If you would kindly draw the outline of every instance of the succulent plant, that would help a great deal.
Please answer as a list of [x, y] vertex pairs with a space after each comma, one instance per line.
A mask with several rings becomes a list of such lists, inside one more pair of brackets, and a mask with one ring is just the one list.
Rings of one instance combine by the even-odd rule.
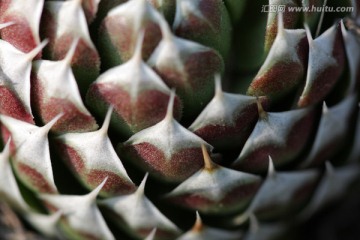
[[[4, 0], [0, 2], [0, 176], [0, 205], [10, 206], [26, 227], [45, 239], [92, 239], [201, 240], [276, 239], [281, 236], [292, 240], [291, 230], [309, 220], [321, 210], [346, 196], [356, 185], [360, 175], [360, 5], [356, 0], [339, 3], [316, 0], [271, 0], [267, 1], [219, 0]], [[352, 12], [324, 12], [323, 4], [333, 7], [352, 7]], [[0, 239], [15, 239], [7, 227], [4, 232], [0, 215]], [[323, 11], [305, 11], [307, 7]]]

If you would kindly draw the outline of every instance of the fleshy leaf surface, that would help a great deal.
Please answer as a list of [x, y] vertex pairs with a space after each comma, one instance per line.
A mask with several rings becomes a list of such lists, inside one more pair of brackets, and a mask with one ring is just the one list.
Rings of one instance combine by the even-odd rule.
[[0, 95], [2, 96], [0, 99], [0, 113], [31, 123], [34, 123], [32, 113], [30, 99], [30, 81], [31, 67], [33, 58], [39, 54], [43, 47], [47, 44], [47, 40], [45, 40], [38, 46], [28, 53], [24, 53], [17, 49], [9, 43], [3, 40], [0, 40]]
[[288, 8], [298, 7], [298, 4], [296, 0], [268, 0], [269, 4], [262, 7], [268, 7], [269, 9], [268, 17], [267, 22], [265, 40], [265, 52], [269, 52], [277, 36], [279, 27], [278, 26], [279, 22], [278, 19], [278, 15], [282, 14], [284, 19], [284, 23], [284, 28], [291, 29], [295, 28], [299, 20], [300, 16], [299, 12], [293, 11], [289, 11]]
[[147, 176], [147, 174], [135, 193], [128, 195], [110, 198], [103, 200], [100, 204], [116, 214], [115, 220], [119, 225], [121, 227], [130, 234], [138, 238], [145, 238], [155, 227], [156, 229], [155, 239], [173, 239], [180, 234], [180, 229], [158, 210], [154, 204], [145, 196], [144, 191]]
[[222, 71], [223, 61], [221, 57], [217, 52], [210, 48], [195, 42], [176, 37], [171, 32], [169, 27], [165, 21], [161, 21], [161, 28], [163, 37], [159, 44], [148, 60], [148, 64], [155, 70], [166, 84], [171, 87], [176, 89], [177, 93], [183, 102], [184, 108], [184, 118], [188, 120], [195, 117], [206, 105], [212, 98], [214, 90], [214, 83], [213, 79], [215, 74]]
[[81, 93], [83, 93], [90, 83], [99, 75], [100, 67], [100, 58], [94, 44], [91, 39], [84, 11], [82, 7], [82, 0], [71, 0], [67, 1], [46, 1], [41, 23], [41, 35], [44, 37], [49, 38], [50, 42], [44, 53], [49, 60], [59, 60], [64, 59], [75, 39], [79, 39], [71, 64], [72, 68], [80, 89]]
[[[166, 114], [167, 104], [170, 97], [171, 91], [154, 71], [146, 64], [142, 61], [142, 45], [144, 33], [138, 38], [135, 52], [133, 56], [130, 60], [123, 64], [110, 69], [103, 73], [99, 77], [90, 87], [87, 94], [87, 103], [97, 112], [101, 115], [105, 115], [107, 107], [114, 106], [114, 114], [112, 120], [112, 126], [119, 130], [124, 136], [129, 137], [133, 134], [143, 129], [151, 126], [161, 121]], [[179, 98], [176, 96], [174, 114], [176, 119], [180, 119], [182, 107]]]
[[279, 14], [277, 22], [277, 26], [278, 28], [276, 37], [270, 49], [266, 59], [248, 89], [247, 94], [255, 96], [268, 96], [275, 99], [279, 98], [287, 94], [296, 88], [301, 82], [305, 74], [308, 55], [308, 45], [305, 30], [301, 29], [285, 29], [284, 24], [283, 15]]
[[16, 150], [13, 160], [14, 169], [17, 175], [24, 185], [25, 185], [36, 193], [57, 193], [57, 189], [55, 185], [49, 147], [48, 134], [53, 125], [57, 122], [61, 115], [58, 115], [51, 121], [42, 127], [39, 127], [24, 140]]
[[75, 39], [68, 53], [64, 59], [60, 61], [40, 60], [34, 62], [31, 80], [31, 90], [32, 104], [38, 115], [45, 124], [51, 121], [58, 114], [63, 113], [62, 118], [53, 126], [52, 131], [59, 133], [72, 132], [83, 132], [96, 130], [98, 127], [95, 120], [85, 106], [81, 98], [77, 83], [70, 66], [78, 41]]
[[93, 189], [100, 184], [106, 176], [107, 180], [100, 192], [100, 195], [105, 196], [109, 196], [132, 193], [135, 189], [135, 186], [129, 177], [121, 161], [117, 155], [107, 134], [112, 111], [110, 107], [106, 116], [105, 120], [101, 129], [92, 132], [78, 133], [68, 133], [57, 137], [59, 145], [59, 151], [63, 159], [68, 165], [79, 180], [89, 189]]
[[96, 198], [101, 189], [104, 185], [106, 181], [106, 178], [100, 185], [91, 192], [85, 195], [80, 196], [74, 195], [65, 195], [43, 194], [40, 197], [47, 205], [51, 211], [61, 211], [64, 217], [61, 220], [61, 227], [68, 236], [68, 238], [85, 239], [104, 239], [111, 240], [115, 239], [108, 227], [96, 204]]
[[3, 150], [0, 154], [0, 194], [1, 198], [8, 202], [10, 205], [19, 210], [23, 211], [28, 210], [28, 206], [21, 194], [19, 187], [16, 181], [16, 179], [12, 170], [10, 159], [10, 141], [9, 139]]
[[310, 30], [307, 26], [306, 28], [309, 44], [309, 56], [307, 73], [305, 86], [298, 102], [298, 107], [306, 107], [321, 102], [328, 95], [340, 78], [345, 66], [345, 51], [343, 48], [343, 40], [339, 23], [335, 24], [318, 37], [313, 40]]
[[175, 92], [172, 92], [165, 118], [160, 122], [135, 134], [124, 143], [119, 146], [120, 154], [125, 154], [128, 160], [136, 164], [152, 175], [167, 182], [181, 182], [189, 177], [203, 166], [203, 162], [201, 146], [203, 143], [207, 148], [212, 150], [212, 146], [179, 124], [173, 117], [173, 111]]
[[[4, 23], [7, 22], [13, 22], [14, 24], [6, 28], [0, 30], [1, 39], [7, 41], [16, 48], [21, 51], [25, 53], [31, 52], [34, 48], [40, 44], [39, 27], [40, 29], [40, 21], [44, 3], [44, 0], [28, 0], [24, 1], [20, 0], [2, 0], [0, 3], [0, 22]], [[41, 53], [39, 52], [36, 56], [36, 58], [41, 58]]]
[[104, 62], [103, 66], [107, 69], [127, 61], [132, 57], [135, 50], [137, 39], [140, 33], [143, 29], [145, 32], [144, 43], [142, 49], [142, 55], [144, 59], [148, 58], [161, 39], [161, 34], [158, 21], [163, 18], [147, 0], [130, 0], [112, 9], [104, 19], [101, 25], [99, 34], [100, 50]]
[[320, 165], [329, 160], [334, 156], [345, 143], [345, 140], [349, 133], [349, 127], [352, 115], [352, 113], [356, 107], [356, 94], [351, 94], [344, 99], [336, 105], [328, 108], [324, 102], [323, 106], [323, 110], [320, 122], [317, 131], [315, 139], [313, 143], [310, 151], [306, 157], [301, 164], [302, 167], [312, 167]]
[[[221, 88], [220, 78], [217, 74], [216, 84], [216, 89], [214, 97], [199, 115], [194, 122], [190, 125], [189, 129], [213, 146], [217, 149], [225, 150], [226, 149], [235, 149], [241, 147], [249, 136], [258, 118], [257, 101], [255, 97], [248, 96], [223, 92]], [[265, 107], [267, 104], [267, 98], [261, 96], [259, 100]]]
[[229, 15], [223, 0], [176, 0], [176, 10], [174, 22], [172, 27], [174, 32], [177, 36], [197, 42], [216, 50], [225, 58], [228, 56], [231, 44], [231, 39], [232, 27]]
[[223, 239], [232, 240], [236, 240], [241, 239], [242, 235], [243, 234], [239, 231], [231, 231], [214, 228], [207, 226], [203, 223], [199, 214], [197, 212], [196, 217], [196, 221], [193, 227], [178, 238], [176, 239], [179, 240], [196, 240], [200, 239], [213, 240]]
[[290, 172], [276, 172], [271, 158], [269, 156], [269, 165], [267, 178], [262, 185], [247, 210], [238, 218], [247, 218], [253, 212], [259, 219], [264, 220], [278, 219], [290, 216], [300, 210], [301, 207], [309, 200], [316, 188], [319, 176], [318, 171], [314, 169], [302, 171]]
[[265, 173], [268, 165], [268, 157], [269, 155], [274, 157], [274, 164], [278, 167], [286, 165], [295, 159], [304, 149], [310, 138], [315, 122], [315, 111], [310, 108], [293, 110], [281, 112], [265, 112], [259, 103], [260, 117], [253, 131], [244, 146], [240, 154], [233, 164], [235, 168], [243, 171], [255, 173]]

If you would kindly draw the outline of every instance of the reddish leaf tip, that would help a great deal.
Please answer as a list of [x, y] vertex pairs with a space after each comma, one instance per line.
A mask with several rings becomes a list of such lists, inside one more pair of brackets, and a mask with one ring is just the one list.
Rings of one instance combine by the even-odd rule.
[[201, 145], [201, 146], [204, 159], [204, 170], [211, 172], [212, 171], [216, 168], [216, 164], [212, 161], [208, 153], [208, 151], [204, 144]]
[[257, 97], [257, 102], [258, 112], [261, 119], [266, 119], [267, 117], [267, 113], [264, 109], [262, 105], [261, 101], [259, 97]]
[[196, 232], [200, 232], [202, 231], [204, 226], [200, 215], [198, 211], [196, 211], [196, 220], [194, 225], [192, 229], [192, 231]]

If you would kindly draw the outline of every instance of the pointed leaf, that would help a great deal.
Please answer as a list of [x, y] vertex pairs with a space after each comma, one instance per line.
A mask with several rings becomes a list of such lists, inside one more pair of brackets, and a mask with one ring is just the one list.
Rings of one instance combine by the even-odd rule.
[[239, 231], [232, 231], [219, 229], [210, 227], [203, 224], [199, 214], [197, 212], [197, 218], [193, 228], [186, 232], [178, 238], [176, 239], [179, 240], [196, 240], [200, 239], [213, 240], [223, 239], [232, 240], [236, 240], [241, 239], [242, 235], [243, 234]]
[[166, 84], [176, 89], [184, 105], [184, 117], [188, 120], [198, 115], [199, 113], [211, 99], [213, 95], [214, 83], [213, 78], [215, 73], [221, 72], [223, 64], [222, 58], [217, 52], [212, 49], [194, 42], [176, 37], [171, 32], [166, 22], [162, 21], [161, 26], [163, 38], [149, 59], [148, 64], [156, 71]]
[[83, 132], [96, 130], [98, 127], [95, 120], [86, 108], [81, 98], [75, 78], [70, 65], [72, 59], [78, 42], [75, 40], [66, 57], [62, 61], [39, 60], [34, 62], [31, 83], [32, 103], [38, 115], [44, 124], [45, 124], [52, 120], [58, 114], [63, 113], [62, 118], [56, 123], [52, 129], [52, 131], [59, 133], [70, 132]]
[[346, 138], [349, 133], [349, 126], [353, 112], [356, 107], [356, 95], [352, 94], [347, 97], [342, 101], [336, 105], [332, 107], [328, 108], [324, 104], [323, 111], [314, 142], [312, 146], [311, 150], [308, 155], [303, 161], [301, 165], [303, 167], [317, 166], [331, 159], [331, 157], [338, 152], [345, 143]]
[[331, 91], [339, 79], [343, 71], [345, 63], [345, 51], [343, 48], [343, 40], [341, 34], [340, 24], [335, 24], [321, 35], [313, 40], [309, 29], [307, 29], [310, 50], [309, 51], [309, 58], [306, 83], [301, 96], [298, 102], [298, 106], [303, 107], [318, 103], [324, 100], [324, 99]]
[[259, 219], [266, 220], [277, 219], [290, 216], [298, 211], [309, 199], [314, 191], [318, 181], [319, 173], [315, 170], [306, 170], [308, 171], [286, 172], [277, 172], [276, 175], [269, 175], [264, 182], [255, 196], [250, 206], [246, 212], [250, 213], [253, 212], [257, 215]]
[[263, 173], [267, 170], [268, 157], [269, 155], [273, 157], [275, 166], [282, 166], [287, 164], [294, 160], [302, 151], [305, 147], [309, 140], [315, 123], [315, 111], [310, 108], [280, 112], [273, 112], [265, 113], [265, 116], [261, 117], [257, 123], [252, 133], [245, 144], [239, 156], [232, 165], [236, 168], [247, 172], [258, 173]]
[[[0, 30], [1, 35], [1, 39], [5, 40], [11, 44], [19, 50], [26, 53], [30, 51], [40, 44], [39, 27], [40, 29], [40, 20], [44, 3], [44, 0], [29, 0], [25, 1], [19, 0], [8, 0], [6, 1], [1, 1], [0, 5], [1, 9], [0, 22], [13, 22], [14, 24], [4, 29]], [[38, 53], [36, 58], [40, 58], [42, 53]]]
[[[139, 37], [137, 44], [136, 51], [131, 59], [125, 63], [110, 69], [99, 76], [99, 77], [90, 87], [87, 94], [87, 103], [97, 112], [102, 115], [105, 115], [106, 110], [110, 105], [114, 106], [114, 114], [112, 119], [113, 125], [116, 129], [120, 131], [124, 136], [129, 137], [133, 134], [143, 129], [151, 126], [157, 123], [163, 119], [166, 113], [167, 105], [171, 92], [156, 73], [142, 61], [141, 53], [142, 41], [142, 37]], [[176, 119], [180, 119], [182, 107], [178, 97], [175, 98], [175, 113]]]
[[212, 162], [205, 147], [203, 147], [205, 165], [203, 169], [200, 170], [176, 187], [173, 191], [165, 196], [168, 200], [184, 207], [206, 213], [226, 214], [226, 213], [243, 210], [248, 205], [260, 186], [261, 182], [261, 178], [254, 175], [236, 171], [222, 167]]
[[139, 33], [143, 30], [145, 31], [145, 36], [144, 43], [142, 48], [143, 58], [147, 59], [161, 39], [161, 33], [158, 24], [159, 19], [162, 17], [147, 0], [131, 0], [112, 9], [107, 15], [101, 24], [99, 38], [100, 48], [104, 65], [106, 69], [117, 65], [130, 59], [133, 55]]
[[19, 178], [23, 183], [25, 185], [32, 190], [37, 193], [56, 193], [57, 189], [55, 185], [52, 166], [50, 155], [48, 137], [47, 135], [50, 129], [62, 115], [59, 115], [56, 117], [46, 125], [42, 127], [37, 128], [28, 138], [24, 140], [16, 150], [14, 157], [14, 168]]
[[47, 1], [45, 4], [42, 20], [42, 24], [41, 28], [43, 37], [49, 38], [50, 42], [47, 48], [45, 48], [48, 59], [55, 60], [60, 60], [64, 58], [68, 52], [74, 39], [80, 39], [73, 58], [72, 59], [71, 64], [81, 92], [83, 93], [90, 83], [99, 75], [100, 67], [100, 59], [97, 51], [90, 37], [86, 18], [81, 4], [82, 0], [71, 0], [69, 1]]
[[103, 196], [110, 196], [130, 193], [135, 190], [135, 186], [127, 174], [127, 173], [115, 151], [107, 134], [111, 115], [112, 108], [110, 108], [103, 124], [102, 128], [97, 131], [82, 133], [69, 133], [62, 135], [57, 138], [59, 145], [59, 151], [61, 156], [71, 169], [75, 175], [87, 188], [92, 189], [99, 185], [104, 178], [109, 177], [100, 193]]
[[284, 29], [284, 21], [281, 13], [278, 18], [277, 25], [278, 28], [276, 37], [267, 57], [251, 84], [247, 92], [249, 95], [258, 96], [268, 96], [272, 98], [279, 98], [287, 94], [300, 84], [305, 73], [308, 54], [308, 45], [305, 32], [303, 29], [289, 30], [291, 29]]
[[144, 194], [144, 190], [147, 174], [138, 189], [135, 193], [129, 195], [110, 198], [101, 201], [100, 204], [117, 215], [113, 219], [120, 227], [133, 236], [137, 238], [145, 238], [155, 227], [156, 229], [155, 239], [173, 239], [180, 234], [180, 230], [153, 205]]
[[[299, 7], [296, 0], [269, 0], [269, 5], [267, 6], [269, 9], [266, 29], [265, 42], [265, 52], [269, 52], [273, 44], [273, 43], [277, 36], [278, 30], [278, 16], [280, 13], [284, 15], [284, 28], [289, 29], [294, 29], [298, 22], [300, 17], [300, 13], [295, 11], [289, 11], [289, 8]], [[277, 9], [274, 11], [271, 9]]]
[[213, 148], [203, 140], [182, 126], [173, 118], [174, 94], [170, 100], [167, 114], [163, 120], [155, 125], [145, 129], [135, 134], [123, 144], [119, 146], [119, 150], [128, 160], [136, 164], [152, 175], [165, 181], [172, 182], [180, 182], [184, 180], [200, 169], [203, 164], [201, 145], [205, 144], [209, 150]]
[[30, 104], [30, 78], [32, 59], [39, 53], [46, 43], [45, 41], [30, 52], [26, 54], [20, 51], [7, 42], [0, 39], [0, 94], [2, 97], [0, 99], [0, 113], [31, 123], [34, 123]]
[[70, 239], [106, 239], [111, 240], [115, 239], [112, 233], [111, 233], [96, 204], [96, 198], [99, 192], [104, 185], [106, 180], [106, 178], [98, 187], [88, 194], [83, 196], [63, 195], [59, 195], [45, 194], [41, 195], [41, 199], [46, 203], [50, 210], [55, 211], [60, 210], [64, 216], [61, 220], [61, 226], [63, 230]]
[[351, 165], [339, 168], [335, 168], [327, 161], [325, 172], [317, 188], [312, 197], [310, 203], [306, 207], [301, 213], [299, 217], [303, 221], [307, 219], [312, 216], [315, 212], [324, 207], [335, 200], [341, 198], [345, 194], [348, 187], [355, 180], [359, 178], [360, 169], [358, 165]]
[[[199, 136], [217, 149], [225, 150], [238, 148], [242, 146], [251, 133], [258, 117], [256, 98], [243, 95], [227, 93], [222, 91], [220, 85], [221, 83], [216, 82], [217, 86], [216, 92], [214, 97], [199, 115], [189, 128], [193, 132]], [[262, 104], [267, 105], [267, 100], [264, 96], [258, 99]]]
[[229, 15], [224, 3], [222, 0], [177, 0], [176, 5], [176, 12], [173, 27], [174, 32], [177, 36], [197, 42], [216, 50], [221, 54], [224, 59], [228, 56], [231, 44], [231, 35], [232, 27]]

